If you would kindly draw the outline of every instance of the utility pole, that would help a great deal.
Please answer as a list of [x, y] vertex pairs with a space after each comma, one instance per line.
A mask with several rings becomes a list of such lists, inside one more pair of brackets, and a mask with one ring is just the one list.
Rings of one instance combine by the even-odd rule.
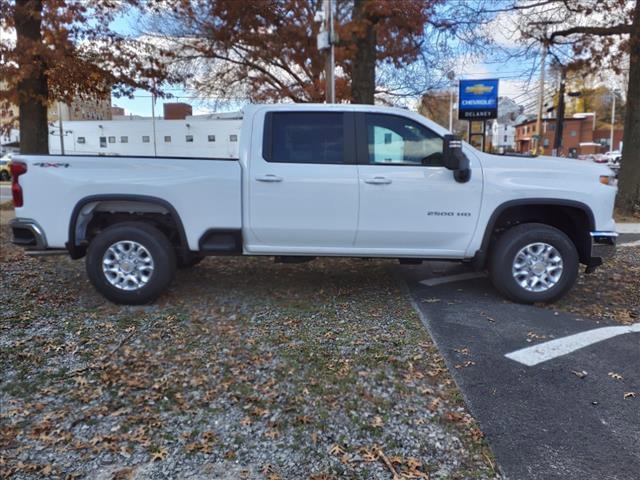
[[610, 142], [609, 147], [609, 151], [614, 151], [614, 138], [615, 120], [616, 98], [616, 93], [615, 90], [612, 94], [613, 98], [612, 102], [611, 123]]
[[560, 64], [560, 82], [558, 96], [558, 103], [556, 113], [556, 125], [553, 149], [556, 155], [558, 154], [562, 146], [563, 131], [563, 127], [565, 107], [566, 70], [566, 66]]
[[152, 127], [153, 141], [154, 157], [157, 157], [157, 150], [156, 131], [155, 110], [156, 97], [155, 92], [152, 95], [152, 100], [151, 98], [152, 103], [151, 107], [152, 113]]
[[449, 112], [449, 131], [453, 134], [453, 105], [454, 85], [455, 85], [453, 81], [455, 77], [455, 72], [454, 74], [453, 70], [447, 73], [447, 77], [451, 83], [449, 86], [450, 93]]
[[65, 155], [64, 140], [64, 135], [62, 119], [61, 108], [61, 102], [59, 101], [57, 102], [58, 118], [59, 137], [60, 141], [61, 155]]
[[325, 61], [326, 103], [335, 103], [335, 54], [334, 50], [335, 40], [335, 36], [333, 16], [333, 2], [336, 0], [323, 0], [323, 26], [318, 35], [318, 49], [325, 52]]
[[542, 119], [544, 99], [545, 66], [548, 47], [547, 42], [543, 40], [542, 49], [540, 80], [540, 84], [538, 106], [538, 110], [536, 126], [536, 140], [534, 148], [534, 154], [538, 154], [543, 151], [542, 144], [543, 146], [542, 137]]

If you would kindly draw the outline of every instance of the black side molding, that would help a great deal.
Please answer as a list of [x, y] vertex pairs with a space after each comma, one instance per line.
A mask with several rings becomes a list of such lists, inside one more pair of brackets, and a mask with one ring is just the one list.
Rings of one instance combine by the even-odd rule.
[[72, 259], [82, 258], [86, 249], [77, 243], [75, 236], [77, 220], [81, 209], [86, 205], [93, 202], [106, 201], [138, 201], [148, 203], [152, 203], [163, 207], [170, 213], [178, 228], [178, 233], [180, 241], [180, 247], [186, 250], [189, 250], [186, 234], [181, 219], [178, 213], [170, 203], [163, 199], [156, 197], [144, 195], [128, 194], [106, 194], [102, 195], [94, 195], [83, 198], [77, 203], [72, 212], [69, 224], [69, 239], [66, 246]]
[[215, 255], [233, 255], [242, 253], [242, 237], [241, 230], [237, 229], [207, 229], [199, 239], [199, 250], [201, 253]]
[[589, 206], [581, 202], [565, 199], [541, 198], [524, 198], [505, 202], [499, 205], [494, 211], [489, 219], [485, 229], [481, 246], [472, 260], [473, 267], [478, 270], [484, 268], [486, 263], [491, 236], [494, 230], [497, 220], [501, 214], [509, 208], [520, 206], [545, 206], [549, 205], [553, 206], [568, 207], [576, 208], [583, 211], [587, 215], [590, 230], [595, 230], [595, 219], [592, 211]]

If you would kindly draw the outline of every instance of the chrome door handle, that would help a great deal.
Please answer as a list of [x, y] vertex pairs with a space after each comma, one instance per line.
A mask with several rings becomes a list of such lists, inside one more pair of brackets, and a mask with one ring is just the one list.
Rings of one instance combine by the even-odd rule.
[[260, 177], [256, 177], [256, 180], [262, 182], [267, 182], [271, 183], [282, 182], [283, 178], [275, 175], [269, 174]]
[[368, 184], [381, 185], [387, 184], [391, 184], [392, 180], [385, 177], [375, 177], [371, 179], [365, 179], [364, 182]]

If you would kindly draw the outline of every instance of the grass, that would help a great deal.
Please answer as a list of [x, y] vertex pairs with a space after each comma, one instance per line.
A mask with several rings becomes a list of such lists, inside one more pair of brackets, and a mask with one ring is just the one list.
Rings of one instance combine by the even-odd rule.
[[[305, 265], [280, 265], [263, 258], [210, 258], [190, 272], [181, 272], [169, 293], [152, 306], [132, 308], [110, 305], [94, 292], [82, 273], [82, 263], [59, 258], [29, 259], [7, 244], [7, 229], [3, 227], [1, 264], [4, 271], [0, 299], [5, 307], [0, 326], [3, 368], [8, 374], [0, 387], [0, 395], [6, 406], [0, 409], [0, 445], [6, 445], [7, 460], [0, 474], [16, 473], [18, 450], [34, 462], [55, 452], [58, 468], [65, 474], [94, 475], [108, 449], [130, 448], [130, 457], [118, 457], [118, 462], [134, 467], [150, 460], [150, 448], [169, 450], [169, 458], [152, 463], [160, 473], [164, 461], [196, 470], [210, 459], [233, 457], [236, 463], [257, 472], [269, 463], [281, 478], [308, 478], [311, 473], [326, 472], [335, 477], [388, 478], [389, 473], [381, 458], [371, 462], [357, 461], [359, 449], [377, 446], [397, 460], [397, 470], [408, 469], [408, 458], [421, 458], [427, 470], [436, 471], [458, 458], [450, 478], [492, 477], [491, 465], [475, 452], [484, 452], [483, 441], [467, 421], [442, 421], [446, 412], [462, 408], [462, 398], [445, 369], [442, 360], [404, 294], [395, 283], [384, 262], [359, 262], [345, 259], [322, 260]], [[55, 429], [72, 440], [44, 445], [30, 436], [44, 415], [59, 415]], [[457, 437], [463, 442], [463, 451], [439, 451], [429, 442], [430, 431], [442, 438]], [[209, 431], [217, 435], [206, 453], [188, 446]], [[349, 452], [349, 459], [328, 453], [337, 442]], [[109, 448], [89, 441], [107, 434]], [[434, 412], [425, 408], [436, 399], [440, 400]], [[90, 466], [82, 455], [89, 454], [97, 463]], [[376, 415], [383, 419], [379, 426], [371, 423]], [[171, 476], [180, 477], [183, 472], [171, 469]]]

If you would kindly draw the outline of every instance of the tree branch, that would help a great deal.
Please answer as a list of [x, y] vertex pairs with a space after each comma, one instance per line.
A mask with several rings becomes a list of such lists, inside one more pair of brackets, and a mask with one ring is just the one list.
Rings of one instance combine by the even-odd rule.
[[553, 32], [550, 36], [550, 40], [560, 36], [564, 37], [576, 34], [584, 34], [589, 35], [602, 36], [626, 34], [630, 34], [632, 30], [632, 26], [627, 24], [620, 24], [608, 27], [599, 27], [579, 26]]

